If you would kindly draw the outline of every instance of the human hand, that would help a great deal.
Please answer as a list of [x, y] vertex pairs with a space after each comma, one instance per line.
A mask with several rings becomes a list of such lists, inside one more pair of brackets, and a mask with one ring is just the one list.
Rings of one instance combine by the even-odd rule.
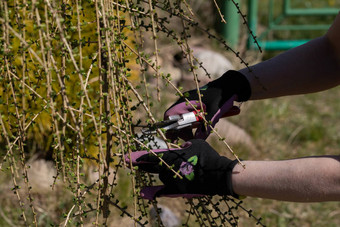
[[[131, 157], [125, 156], [126, 161], [130, 163], [130, 158], [133, 165], [147, 172], [159, 174], [159, 178], [165, 184], [160, 186], [151, 186], [143, 188], [141, 192], [141, 196], [146, 199], [152, 200], [156, 197], [164, 196], [169, 197], [184, 197], [189, 198], [207, 195], [231, 195], [238, 199], [238, 195], [233, 192], [231, 177], [232, 170], [237, 163], [237, 160], [232, 161], [225, 157], [218, 154], [208, 143], [203, 140], [197, 139], [189, 140], [181, 149], [173, 149], [153, 150], [159, 157], [156, 156], [148, 151], [140, 151], [131, 153]], [[159, 156], [166, 163], [172, 167], [172, 171], [160, 161]], [[175, 175], [174, 171], [181, 175], [182, 179]]]
[[[192, 90], [184, 93], [184, 97], [182, 97], [165, 112], [164, 119], [166, 119], [172, 115], [179, 115], [185, 113], [194, 111], [193, 105], [197, 110], [203, 110], [205, 114], [205, 118], [210, 124], [206, 129], [204, 123], [200, 124], [197, 129], [194, 136], [191, 128], [184, 128], [177, 132], [167, 132], [166, 136], [173, 141], [179, 137], [186, 141], [194, 138], [199, 139], [206, 139], [209, 135], [211, 131], [210, 126], [214, 127], [220, 118], [236, 115], [240, 113], [240, 109], [232, 104], [236, 101], [246, 101], [249, 99], [251, 92], [250, 84], [244, 75], [237, 71], [230, 70], [216, 80], [215, 80], [200, 88], [202, 104], [199, 101], [197, 90]], [[191, 103], [186, 103], [186, 99]]]

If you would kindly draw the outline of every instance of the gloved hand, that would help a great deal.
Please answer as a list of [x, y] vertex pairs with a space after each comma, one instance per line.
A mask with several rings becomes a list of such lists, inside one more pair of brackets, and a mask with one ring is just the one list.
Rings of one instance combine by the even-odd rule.
[[[240, 112], [239, 108], [233, 105], [234, 100], [239, 102], [246, 101], [250, 98], [251, 92], [250, 84], [247, 79], [241, 72], [230, 70], [219, 78], [200, 88], [201, 98], [203, 106], [199, 103], [199, 98], [196, 90], [192, 90], [184, 93], [184, 96], [198, 109], [204, 110], [206, 114], [205, 117], [207, 121], [211, 121], [211, 126], [214, 127], [221, 117], [236, 115]], [[167, 132], [166, 136], [173, 141], [179, 137], [186, 141], [194, 138], [205, 139], [209, 136], [211, 129], [209, 126], [205, 128], [204, 124], [200, 124], [196, 131], [195, 136], [193, 134], [191, 128], [185, 128], [178, 132]], [[189, 104], [185, 102], [185, 98], [182, 97], [166, 111], [163, 118], [166, 119], [172, 115], [179, 115], [185, 113], [194, 111], [194, 108]]]
[[[175, 173], [159, 161], [161, 160], [153, 154], [147, 151], [143, 151], [133, 152], [130, 157], [133, 165], [139, 167], [139, 169], [152, 173], [158, 173], [160, 180], [165, 184], [160, 186], [150, 186], [142, 189], [141, 193], [141, 197], [151, 200], [158, 196], [177, 197], [184, 197], [189, 198], [207, 195], [231, 195], [238, 199], [238, 195], [233, 192], [231, 178], [232, 170], [237, 163], [237, 160], [232, 161], [225, 157], [218, 154], [208, 143], [203, 140], [198, 139], [194, 139], [185, 143], [184, 147], [180, 149], [174, 149], [152, 150], [156, 153], [170, 166], [173, 166], [173, 170], [178, 173], [184, 178], [174, 177]], [[125, 156], [126, 162], [130, 161], [129, 157]]]

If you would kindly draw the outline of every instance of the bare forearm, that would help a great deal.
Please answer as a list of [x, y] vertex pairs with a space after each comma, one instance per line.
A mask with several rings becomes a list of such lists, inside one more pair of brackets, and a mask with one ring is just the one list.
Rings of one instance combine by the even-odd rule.
[[340, 84], [340, 46], [339, 42], [340, 32], [340, 16], [339, 14], [333, 24], [325, 36], [313, 40], [301, 46], [297, 47], [266, 61], [260, 63], [251, 67], [252, 73], [247, 68], [240, 70], [250, 81], [252, 92], [250, 99], [255, 100], [290, 95], [303, 94], [321, 91], [334, 87]]
[[336, 201], [340, 201], [340, 156], [324, 156], [322, 157], [309, 157], [305, 158], [281, 161], [245, 161], [246, 169], [238, 164], [233, 170], [232, 181], [234, 192], [240, 195], [286, 201], [303, 202]]

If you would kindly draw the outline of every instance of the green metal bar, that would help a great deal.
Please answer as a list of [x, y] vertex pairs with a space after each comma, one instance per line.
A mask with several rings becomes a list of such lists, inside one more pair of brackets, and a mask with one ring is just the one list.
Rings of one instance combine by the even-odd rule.
[[273, 25], [269, 28], [272, 30], [326, 30], [331, 26], [329, 25], [323, 24], [317, 25]]
[[286, 15], [287, 15], [287, 11], [289, 11], [290, 7], [290, 0], [284, 0], [283, 7], [283, 14]]
[[314, 8], [304, 9], [295, 9], [289, 8], [288, 10], [287, 8], [286, 14], [289, 16], [313, 16], [332, 15], [336, 15], [339, 13], [339, 9], [331, 8], [326, 8], [318, 9]]
[[[240, 29], [240, 19], [235, 6], [231, 0], [224, 0], [222, 3], [221, 9], [225, 19], [227, 23], [223, 25], [222, 30], [223, 37], [225, 38], [228, 43], [228, 45], [232, 47], [233, 48], [237, 47], [239, 39]], [[239, 0], [235, 0], [236, 4], [237, 3], [241, 2]]]
[[[248, 0], [248, 23], [250, 30], [255, 34], [253, 35], [257, 36], [257, 20], [258, 4], [258, 0]], [[253, 38], [249, 35], [248, 38], [248, 47], [250, 48], [254, 48], [255, 46]]]
[[[284, 41], [260, 41], [259, 43], [262, 48], [266, 50], [287, 50], [301, 45], [309, 41], [310, 40], [286, 40]], [[253, 45], [254, 47], [254, 44]]]
[[[263, 38], [271, 31], [286, 30], [327, 30], [330, 25], [322, 24], [307, 25], [303, 24], [293, 25], [295, 24], [282, 24], [283, 20], [287, 17], [292, 16], [311, 16], [332, 15], [336, 15], [339, 13], [339, 9], [333, 8], [323, 8], [319, 9], [313, 8], [306, 9], [298, 8], [291, 8], [291, 0], [284, 0], [282, 6], [282, 13], [276, 17], [274, 11], [274, 1], [270, 0], [269, 3], [268, 28], [257, 38], [259, 44], [263, 49], [268, 50], [286, 50], [303, 44], [309, 41], [307, 40], [283, 40], [263, 41], [259, 41]], [[250, 29], [255, 33], [257, 33], [257, 20], [258, 4], [258, 0], [248, 0], [248, 20]], [[248, 40], [248, 47], [251, 48], [257, 47], [251, 37]]]
[[286, 17], [286, 15], [284, 14], [282, 14], [278, 16], [272, 23], [272, 24], [276, 25], [277, 24], [281, 24], [284, 20]]
[[285, 12], [285, 8], [283, 5], [283, 13], [276, 17], [278, 18], [274, 19], [274, 0], [271, 0], [269, 3], [269, 9], [268, 26], [270, 31], [272, 29], [270, 28], [276, 25], [276, 24], [280, 24], [284, 19], [286, 17]]
[[330, 15], [336, 15], [339, 13], [339, 9], [335, 8], [291, 8], [290, 1], [291, 0], [284, 0], [284, 14], [286, 14], [288, 16], [311, 16]]

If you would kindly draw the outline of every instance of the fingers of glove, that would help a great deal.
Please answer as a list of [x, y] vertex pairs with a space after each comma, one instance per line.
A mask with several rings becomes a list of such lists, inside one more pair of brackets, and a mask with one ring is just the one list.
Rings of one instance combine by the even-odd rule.
[[160, 185], [158, 186], [150, 186], [142, 188], [140, 192], [141, 197], [145, 199], [151, 200], [155, 199], [155, 198], [159, 191], [163, 189], [166, 186], [164, 185]]
[[[151, 153], [143, 155], [136, 159], [137, 163], [134, 165], [138, 165], [139, 168], [145, 171], [153, 173], [158, 173], [166, 171], [172, 172], [169, 168], [169, 166], [178, 165], [178, 163], [185, 161], [185, 152], [182, 151], [182, 149], [171, 149], [166, 151], [162, 150], [154, 150], [154, 153], [157, 153], [157, 155]], [[163, 152], [157, 152], [159, 151], [165, 151]]]
[[133, 165], [138, 165], [138, 163], [137, 159], [144, 155], [146, 155], [150, 153], [147, 151], [135, 151], [137, 152], [133, 152], [130, 154], [125, 154], [124, 158], [125, 160], [125, 162], [130, 163], [130, 159], [132, 164]]
[[[133, 166], [137, 166], [142, 170], [152, 173], [158, 173], [162, 170], [162, 166], [158, 164], [160, 163], [160, 159], [154, 154], [150, 152], [146, 151], [139, 151], [135, 152], [132, 152], [131, 155], [125, 155], [125, 161], [130, 164], [130, 159]], [[162, 152], [164, 152], [168, 150], [166, 149], [161, 149], [157, 150], [153, 150], [153, 152], [162, 156]]]
[[[170, 116], [175, 115], [179, 115], [190, 112], [195, 111], [194, 107], [198, 110], [204, 109], [202, 110], [206, 111], [206, 107], [204, 103], [201, 104], [198, 100], [192, 100], [188, 102], [190, 103], [184, 102], [182, 102], [175, 105], [171, 107], [166, 111], [164, 115], [164, 119], [168, 119]], [[193, 139], [194, 137], [191, 127], [187, 127], [179, 130], [167, 131], [165, 136], [173, 142], [175, 142], [180, 138], [186, 141]]]
[[221, 118], [222, 118], [238, 115], [240, 112], [240, 108], [236, 106], [233, 106], [230, 110], [221, 116]]
[[174, 189], [167, 187], [164, 185], [160, 185], [158, 186], [151, 186], [142, 188], [140, 193], [141, 197], [145, 199], [152, 200], [156, 198], [157, 197], [168, 197], [172, 198], [181, 197], [188, 198], [201, 197], [205, 195], [201, 194], [195, 194], [179, 193]]
[[237, 95], [234, 95], [220, 107], [214, 115], [211, 120], [211, 125], [206, 126], [206, 128], [204, 124], [201, 124], [197, 129], [195, 134], [195, 138], [201, 139], [205, 140], [209, 135], [211, 131], [211, 127], [214, 127], [221, 117], [229, 113], [230, 110], [234, 107], [233, 104], [236, 99], [237, 99]]
[[[209, 135], [207, 130], [206, 125], [202, 124], [200, 124], [197, 128], [197, 129], [194, 136], [195, 139], [199, 139], [206, 140]], [[210, 129], [209, 132], [211, 131]], [[207, 127], [209, 127], [208, 125]]]
[[213, 127], [219, 120], [222, 116], [230, 111], [234, 105], [233, 104], [236, 99], [237, 99], [237, 95], [234, 95], [228, 100], [220, 107], [212, 118], [211, 120], [212, 124]]
[[[199, 101], [195, 100], [191, 100], [189, 104], [185, 102], [181, 102], [181, 103], [175, 105], [167, 110], [164, 115], [164, 119], [168, 119], [170, 115], [171, 116], [174, 115], [178, 115], [194, 111], [195, 110], [193, 107], [194, 105], [197, 110], [199, 110], [203, 109], [205, 111], [206, 107], [204, 103], [201, 105]], [[173, 142], [177, 141], [179, 137], [185, 141], [187, 141], [193, 139], [194, 137], [191, 127], [187, 127], [179, 130], [175, 130], [167, 131], [165, 136]]]
[[160, 171], [169, 168], [162, 163], [165, 162], [169, 165], [173, 165], [176, 162], [181, 162], [185, 159], [186, 149], [189, 149], [192, 144], [191, 142], [186, 142], [182, 148], [176, 149], [157, 149], [150, 151], [139, 151], [133, 152], [124, 156], [126, 162], [129, 163], [131, 159], [132, 165], [138, 166], [143, 170], [149, 172], [155, 173], [159, 173]]
[[164, 115], [164, 119], [168, 119], [170, 115], [171, 116], [174, 115], [178, 115], [194, 111], [195, 109], [194, 110], [193, 105], [197, 110], [204, 109], [205, 111], [205, 107], [204, 103], [202, 103], [202, 107], [198, 100], [192, 100], [188, 102], [190, 103], [184, 102], [182, 102], [175, 105], [171, 107], [166, 111]]
[[185, 141], [187, 141], [193, 139], [194, 137], [191, 127], [187, 127], [179, 130], [169, 131], [166, 132], [166, 137], [169, 139], [173, 142], [177, 141], [179, 137]]

